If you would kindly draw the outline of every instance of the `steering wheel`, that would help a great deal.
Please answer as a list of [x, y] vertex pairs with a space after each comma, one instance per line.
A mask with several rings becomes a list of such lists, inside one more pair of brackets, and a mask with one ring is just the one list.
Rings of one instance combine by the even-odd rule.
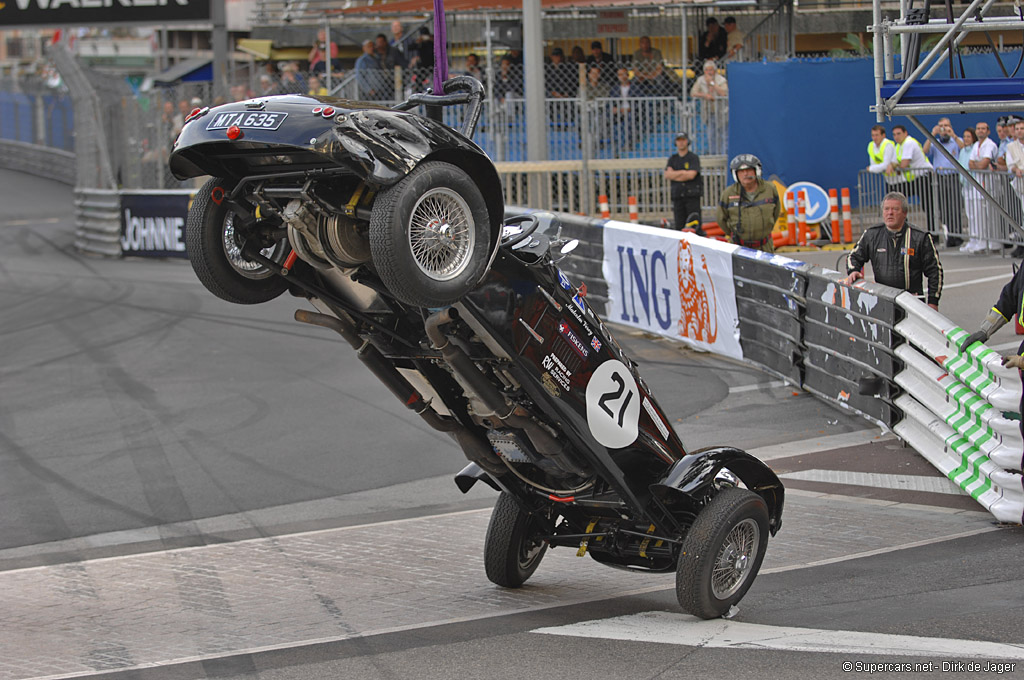
[[527, 214], [513, 217], [504, 222], [503, 229], [506, 227], [527, 224], [520, 233], [507, 237], [503, 236], [500, 245], [504, 248], [511, 248], [521, 243], [530, 237], [533, 233], [538, 228], [540, 223], [537, 217], [533, 215]]

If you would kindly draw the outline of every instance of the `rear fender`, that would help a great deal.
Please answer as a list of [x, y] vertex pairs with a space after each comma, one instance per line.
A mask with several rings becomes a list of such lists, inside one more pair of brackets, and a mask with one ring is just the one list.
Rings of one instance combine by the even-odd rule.
[[660, 499], [681, 498], [692, 503], [704, 495], [722, 469], [726, 468], [742, 481], [746, 487], [763, 498], [768, 508], [771, 534], [775, 535], [781, 527], [781, 517], [784, 501], [784, 488], [782, 482], [766, 464], [745, 451], [731, 447], [712, 447], [690, 453], [675, 463], [661, 481], [650, 486], [651, 493]]

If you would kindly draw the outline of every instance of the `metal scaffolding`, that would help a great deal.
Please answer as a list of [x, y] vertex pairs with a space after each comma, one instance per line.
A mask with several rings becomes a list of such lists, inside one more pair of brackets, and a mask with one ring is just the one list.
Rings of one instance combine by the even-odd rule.
[[[958, 17], [954, 18], [951, 0], [945, 2], [946, 18], [930, 18], [930, 0], [925, 0], [923, 10], [914, 10], [912, 0], [900, 0], [900, 18], [894, 21], [882, 16], [882, 0], [873, 0], [873, 24], [867, 29], [874, 34], [873, 48], [875, 88], [875, 103], [871, 108], [878, 122], [902, 114], [953, 163], [954, 168], [1019, 231], [1024, 233], [1024, 229], [1009, 213], [967, 170], [962, 168], [916, 116], [928, 114], [1017, 111], [1024, 107], [1024, 78], [1014, 77], [1017, 71], [1004, 78], [986, 79], [955, 78], [954, 59], [956, 49], [969, 33], [1005, 30], [1024, 30], [1024, 10], [1016, 0], [1012, 6], [1016, 16], [987, 16], [996, 4], [996, 0], [972, 0]], [[920, 57], [919, 42], [921, 34], [940, 34], [941, 38], [924, 57]], [[941, 65], [943, 54], [948, 55], [951, 77], [947, 79], [931, 79]], [[897, 36], [906, 36], [900, 43], [900, 73], [895, 71], [895, 44]]]

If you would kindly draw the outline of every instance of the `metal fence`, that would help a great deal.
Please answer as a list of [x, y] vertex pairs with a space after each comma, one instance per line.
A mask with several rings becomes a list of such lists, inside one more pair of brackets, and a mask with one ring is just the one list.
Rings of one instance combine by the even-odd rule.
[[[858, 176], [858, 206], [862, 229], [880, 222], [880, 207], [882, 199], [889, 191], [899, 191], [908, 197], [910, 205], [909, 222], [930, 232], [948, 246], [960, 246], [964, 252], [1000, 251], [1007, 245], [1020, 245], [1024, 239], [1000, 211], [954, 169], [917, 170], [909, 178], [904, 175], [890, 176], [862, 170]], [[991, 196], [1020, 224], [1024, 214], [1024, 180], [1001, 171], [970, 171]]]
[[41, 74], [25, 78], [5, 78], [0, 81], [0, 139], [50, 147], [67, 151], [73, 151], [73, 140], [74, 118], [71, 98], [59, 79]]

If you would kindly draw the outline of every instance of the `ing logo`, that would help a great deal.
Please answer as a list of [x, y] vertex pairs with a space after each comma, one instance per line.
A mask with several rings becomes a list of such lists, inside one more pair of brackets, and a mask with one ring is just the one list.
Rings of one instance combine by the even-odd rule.
[[704, 254], [700, 254], [700, 268], [695, 265], [695, 253], [687, 240], [680, 240], [678, 251], [678, 276], [680, 307], [680, 314], [678, 324], [678, 331], [681, 336], [713, 345], [717, 337], [717, 302], [715, 296], [713, 283]]

